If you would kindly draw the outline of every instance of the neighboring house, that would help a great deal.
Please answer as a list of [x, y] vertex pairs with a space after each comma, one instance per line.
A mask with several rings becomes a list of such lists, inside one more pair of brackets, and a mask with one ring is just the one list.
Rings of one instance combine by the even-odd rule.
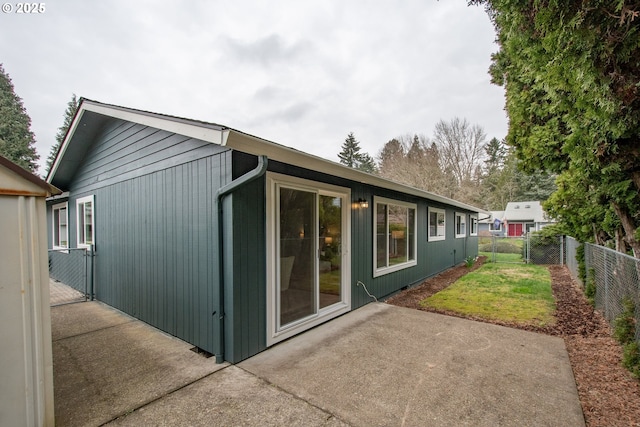
[[490, 211], [490, 218], [481, 218], [479, 226], [479, 232], [482, 233], [489, 231], [491, 234], [511, 237], [518, 236], [534, 231], [539, 231], [547, 225], [555, 223], [555, 221], [547, 217], [543, 209], [540, 201], [525, 201], [521, 202], [508, 202], [505, 211]]
[[505, 235], [505, 224], [503, 223], [504, 213], [506, 211], [489, 211], [489, 215], [483, 215], [479, 217], [478, 231], [479, 235], [483, 236], [496, 235]]
[[49, 201], [50, 248], [80, 247], [93, 248], [93, 284], [96, 298], [215, 355], [217, 361], [239, 362], [278, 342], [372, 301], [362, 283], [371, 294], [381, 299], [478, 254], [478, 213], [486, 213], [478, 208], [375, 176], [219, 125], [125, 108], [83, 99], [46, 180], [66, 192], [64, 197]]
[[547, 217], [543, 209], [540, 201], [526, 201], [522, 202], [508, 202], [504, 213], [503, 222], [508, 236], [519, 236], [534, 231], [539, 231], [545, 226], [555, 222]]

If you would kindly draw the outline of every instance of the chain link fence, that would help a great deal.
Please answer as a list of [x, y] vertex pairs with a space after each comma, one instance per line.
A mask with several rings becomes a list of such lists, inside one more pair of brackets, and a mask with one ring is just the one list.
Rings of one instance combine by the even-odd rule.
[[617, 317], [624, 311], [624, 300], [631, 300], [635, 306], [636, 331], [635, 336], [636, 340], [640, 342], [640, 260], [604, 247], [585, 243], [585, 260], [587, 275], [587, 281], [593, 281], [596, 288], [595, 299], [596, 308], [601, 311], [612, 327]]
[[526, 235], [525, 258], [527, 263], [542, 265], [564, 265], [564, 240], [563, 236], [543, 236], [536, 233], [530, 233]]
[[82, 248], [71, 248], [67, 249], [56, 249], [48, 251], [49, 275], [51, 279], [64, 284], [70, 287], [84, 295], [86, 299], [92, 299], [91, 278], [91, 269], [92, 251]]
[[563, 236], [544, 237], [534, 233], [530, 233], [518, 237], [492, 236], [479, 237], [479, 255], [485, 255], [491, 262], [504, 263], [516, 263], [551, 264], [564, 264], [564, 241]]
[[[595, 307], [602, 313], [613, 328], [616, 320], [624, 310], [624, 300], [632, 300], [635, 306], [635, 316], [636, 324], [635, 339], [640, 343], [640, 259], [635, 258], [602, 246], [584, 243], [584, 251], [586, 278], [587, 282], [595, 286]], [[573, 278], [585, 288], [586, 283], [581, 283], [579, 267], [577, 256], [581, 243], [576, 239], [566, 236], [566, 255], [567, 265]]]

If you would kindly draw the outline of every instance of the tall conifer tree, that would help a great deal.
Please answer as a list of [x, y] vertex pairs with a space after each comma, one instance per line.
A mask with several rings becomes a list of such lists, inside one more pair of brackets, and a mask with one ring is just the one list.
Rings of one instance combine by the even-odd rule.
[[35, 148], [35, 137], [30, 128], [31, 124], [31, 120], [27, 113], [22, 101], [15, 93], [13, 84], [9, 76], [5, 71], [2, 64], [0, 64], [0, 154], [27, 170], [31, 172], [35, 172], [37, 168], [37, 161], [39, 158]]
[[77, 110], [78, 106], [78, 102], [77, 98], [75, 94], [73, 94], [72, 99], [68, 102], [64, 117], [64, 121], [62, 126], [58, 128], [58, 131], [56, 135], [56, 142], [51, 148], [47, 159], [46, 170], [47, 175], [55, 160], [58, 151], [66, 135]]

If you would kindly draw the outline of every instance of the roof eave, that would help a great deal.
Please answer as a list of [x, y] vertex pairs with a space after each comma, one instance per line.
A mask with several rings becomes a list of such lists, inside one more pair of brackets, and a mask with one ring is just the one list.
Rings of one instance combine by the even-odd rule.
[[227, 147], [253, 155], [267, 155], [270, 159], [299, 166], [308, 169], [341, 177], [365, 184], [402, 192], [415, 196], [428, 199], [460, 208], [466, 210], [485, 214], [489, 214], [488, 211], [439, 195], [402, 184], [343, 165], [335, 162], [306, 153], [238, 131], [230, 130], [226, 145]]

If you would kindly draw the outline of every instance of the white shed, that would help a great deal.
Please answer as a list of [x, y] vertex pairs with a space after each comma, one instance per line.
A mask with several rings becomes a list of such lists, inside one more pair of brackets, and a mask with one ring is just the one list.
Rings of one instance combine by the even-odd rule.
[[53, 372], [47, 248], [46, 197], [61, 193], [58, 189], [6, 159], [0, 155], [0, 234], [3, 243], [0, 247], [0, 342], [2, 346], [0, 353], [0, 425], [13, 426], [54, 426]]

